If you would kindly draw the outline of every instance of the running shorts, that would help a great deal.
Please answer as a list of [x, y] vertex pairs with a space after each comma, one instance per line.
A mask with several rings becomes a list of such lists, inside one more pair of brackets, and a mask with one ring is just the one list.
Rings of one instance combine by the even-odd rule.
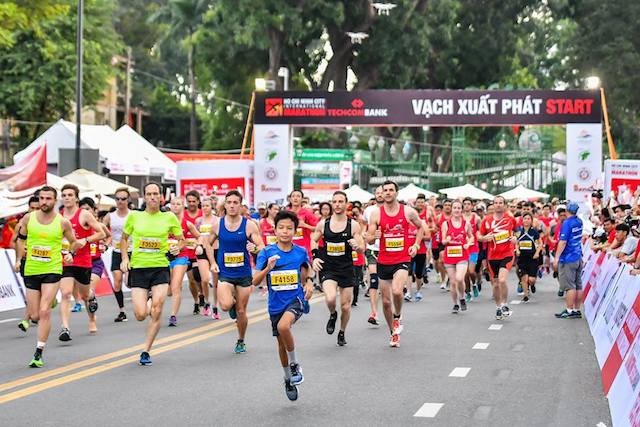
[[25, 287], [29, 289], [37, 291], [41, 291], [41, 284], [49, 284], [56, 283], [60, 281], [62, 276], [59, 274], [39, 274], [41, 275], [26, 276], [24, 279]]
[[133, 269], [129, 272], [128, 279], [128, 287], [133, 288], [141, 288], [149, 290], [154, 286], [164, 284], [170, 284], [170, 272], [168, 267], [151, 267], [149, 268], [143, 268]]
[[330, 280], [337, 282], [338, 286], [341, 288], [349, 288], [354, 286], [354, 269], [350, 269], [347, 271], [320, 271], [319, 276], [321, 283], [325, 281]]
[[295, 297], [290, 304], [286, 307], [284, 311], [280, 313], [272, 315], [270, 313], [270, 317], [272, 329], [272, 335], [276, 337], [279, 336], [278, 329], [278, 324], [280, 320], [285, 312], [291, 312], [295, 317], [294, 323], [301, 317], [304, 311], [303, 304], [299, 297]]
[[64, 266], [62, 276], [63, 278], [68, 277], [72, 278], [79, 283], [86, 286], [90, 284], [91, 278], [91, 272], [92, 268], [79, 267], [75, 266]]
[[377, 264], [377, 275], [380, 280], [392, 280], [395, 273], [400, 270], [409, 270], [409, 263], [402, 263], [398, 264], [388, 265]]
[[496, 260], [488, 260], [489, 271], [492, 278], [497, 278], [500, 269], [505, 269], [510, 270], [513, 264], [513, 257], [507, 257], [502, 259]]

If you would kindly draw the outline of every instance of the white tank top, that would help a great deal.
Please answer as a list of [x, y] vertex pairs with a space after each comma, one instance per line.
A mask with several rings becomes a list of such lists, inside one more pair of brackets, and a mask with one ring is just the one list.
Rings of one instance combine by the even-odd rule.
[[[373, 214], [374, 209], [378, 208], [378, 206], [376, 205], [371, 205], [373, 206], [369, 206], [364, 210], [363, 214], [365, 221], [369, 224], [370, 219], [372, 212]], [[379, 243], [380, 243], [379, 239], [376, 239], [373, 244], [367, 244], [367, 249], [368, 249], [372, 251], [379, 251]]]
[[120, 217], [117, 213], [117, 211], [113, 211], [115, 212], [110, 213], [110, 221], [112, 240], [112, 245], [115, 252], [120, 252], [120, 242], [123, 232], [123, 228], [126, 221], [129, 215], [130, 211], [128, 211], [124, 217]]

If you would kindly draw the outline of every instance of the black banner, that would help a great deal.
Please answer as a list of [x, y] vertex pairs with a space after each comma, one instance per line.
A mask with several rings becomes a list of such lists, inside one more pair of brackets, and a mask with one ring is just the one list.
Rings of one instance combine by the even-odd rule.
[[305, 126], [334, 126], [482, 126], [525, 125], [529, 124], [552, 125], [571, 123], [600, 123], [602, 112], [599, 91], [574, 90], [562, 91], [538, 90], [490, 91], [407, 90], [373, 90], [357, 92], [262, 92], [256, 94], [255, 124], [287, 124]]

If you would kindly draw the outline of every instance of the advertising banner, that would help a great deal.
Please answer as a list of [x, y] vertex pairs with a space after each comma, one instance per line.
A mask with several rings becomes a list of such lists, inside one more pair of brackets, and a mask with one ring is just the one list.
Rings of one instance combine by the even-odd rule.
[[567, 155], [566, 198], [579, 203], [584, 213], [586, 206], [585, 202], [591, 197], [591, 193], [601, 188], [602, 170], [602, 124], [579, 124], [571, 123], [566, 125], [566, 149]]
[[265, 202], [284, 203], [293, 185], [293, 157], [290, 139], [290, 127], [285, 125], [272, 125], [266, 126], [254, 125], [254, 159], [255, 163], [254, 172], [254, 192], [256, 203]]
[[251, 188], [253, 173], [253, 165], [251, 161], [247, 160], [218, 160], [198, 161], [183, 161], [177, 162], [177, 173], [176, 190], [179, 195], [184, 195], [187, 191], [196, 190], [203, 196], [208, 196], [215, 195], [219, 197], [224, 195], [231, 190], [237, 190], [242, 194], [244, 199], [250, 207], [253, 203]]
[[15, 262], [15, 252], [12, 250], [6, 251], [1, 249], [2, 254], [0, 254], [0, 312], [16, 309], [19, 309], [25, 307], [24, 289], [17, 275], [13, 270], [13, 266]]
[[343, 91], [329, 92], [324, 91], [312, 92], [264, 92], [256, 94], [255, 124], [327, 125], [378, 126], [396, 125], [403, 126], [527, 125], [531, 124], [544, 125], [575, 123], [601, 123], [601, 104], [599, 91], [584, 91], [516, 90], [512, 91], [414, 90], [373, 90], [350, 92]]
[[609, 200], [612, 190], [614, 193], [619, 203], [625, 204], [629, 202], [637, 189], [640, 185], [640, 160], [606, 160], [604, 163], [604, 198], [605, 204]]

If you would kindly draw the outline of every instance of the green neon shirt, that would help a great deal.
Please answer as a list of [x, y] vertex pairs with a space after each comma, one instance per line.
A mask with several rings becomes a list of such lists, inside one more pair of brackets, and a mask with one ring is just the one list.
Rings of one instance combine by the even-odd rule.
[[36, 211], [30, 215], [27, 227], [27, 237], [25, 271], [25, 276], [31, 276], [45, 274], [62, 274], [62, 244], [63, 232], [61, 222], [62, 218], [60, 215], [56, 215], [50, 224], [42, 224], [38, 221]]
[[165, 267], [170, 264], [165, 254], [169, 251], [168, 236], [171, 234], [177, 237], [182, 236], [182, 228], [176, 216], [170, 212], [156, 212], [151, 214], [146, 211], [135, 211], [130, 213], [123, 228], [124, 233], [132, 237], [133, 247], [130, 263], [131, 268], [144, 268]]

